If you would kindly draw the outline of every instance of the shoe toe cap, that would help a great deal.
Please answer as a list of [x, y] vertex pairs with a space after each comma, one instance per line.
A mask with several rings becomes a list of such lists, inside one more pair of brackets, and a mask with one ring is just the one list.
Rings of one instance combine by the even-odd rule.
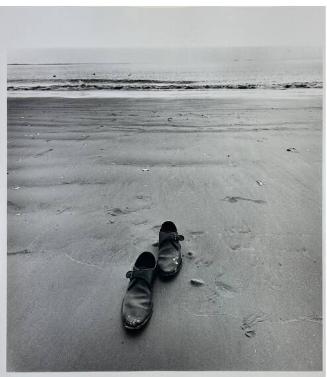
[[123, 323], [126, 328], [131, 328], [136, 329], [140, 327], [145, 321], [145, 319], [143, 318], [138, 318], [131, 316], [127, 315], [123, 320]]
[[171, 260], [164, 259], [160, 261], [158, 261], [158, 265], [159, 269], [162, 274], [172, 274], [176, 273], [179, 269], [181, 262], [180, 258], [176, 257], [174, 258], [169, 259]]

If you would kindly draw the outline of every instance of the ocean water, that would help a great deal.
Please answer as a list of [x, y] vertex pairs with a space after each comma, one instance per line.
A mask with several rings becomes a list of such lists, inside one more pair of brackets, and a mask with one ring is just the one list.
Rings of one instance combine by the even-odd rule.
[[178, 93], [210, 92], [222, 90], [249, 89], [247, 90], [264, 89], [281, 90], [323, 88], [323, 61], [322, 50], [310, 48], [244, 48], [162, 49], [116, 49], [101, 51], [86, 50], [73, 54], [61, 53], [39, 54], [35, 57], [21, 58], [19, 63], [11, 62], [8, 66], [8, 78], [7, 82], [8, 96], [50, 96], [55, 95], [64, 96], [74, 92], [81, 96], [100, 96], [111, 93], [117, 96], [119, 92], [140, 93]]

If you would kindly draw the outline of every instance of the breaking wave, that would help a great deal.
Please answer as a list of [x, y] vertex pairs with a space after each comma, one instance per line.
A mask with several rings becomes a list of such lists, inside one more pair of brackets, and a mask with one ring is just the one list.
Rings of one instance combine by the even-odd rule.
[[281, 90], [297, 88], [323, 88], [323, 83], [319, 81], [306, 82], [288, 82], [278, 83], [274, 82], [268, 83], [215, 83], [192, 81], [169, 81], [138, 79], [72, 79], [66, 80], [60, 79], [46, 80], [14, 80], [8, 81], [7, 90], [10, 91], [81, 91], [104, 90], [124, 90], [143, 91], [148, 90], [152, 91], [165, 90], [208, 90], [212, 89], [216, 90], [223, 89], [272, 89]]

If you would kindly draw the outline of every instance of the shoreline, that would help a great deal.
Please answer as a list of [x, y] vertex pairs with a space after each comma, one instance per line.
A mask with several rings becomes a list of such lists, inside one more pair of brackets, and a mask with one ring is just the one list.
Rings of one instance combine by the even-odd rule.
[[94, 98], [227, 98], [247, 97], [260, 98], [262, 95], [274, 98], [288, 98], [294, 96], [296, 97], [309, 95], [322, 96], [323, 94], [323, 88], [305, 88], [297, 89], [293, 88], [291, 89], [221, 89], [217, 90], [213, 89], [209, 90], [160, 90], [156, 91], [128, 90], [124, 91], [112, 90], [67, 91], [31, 91], [27, 91], [15, 92], [7, 91], [8, 98]]

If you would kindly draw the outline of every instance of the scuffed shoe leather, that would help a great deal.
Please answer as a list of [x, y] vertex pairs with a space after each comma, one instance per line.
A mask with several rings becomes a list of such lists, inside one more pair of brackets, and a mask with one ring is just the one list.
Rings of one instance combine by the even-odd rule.
[[159, 234], [159, 243], [158, 264], [158, 268], [159, 272], [162, 277], [172, 277], [176, 275], [179, 271], [182, 265], [181, 245], [180, 245], [179, 241], [185, 240], [183, 236], [178, 234], [177, 229], [174, 223], [170, 221], [167, 221], [162, 224]]
[[151, 317], [153, 308], [152, 297], [152, 288], [154, 279], [156, 272], [156, 260], [153, 254], [149, 252], [143, 252], [137, 259], [132, 271], [128, 271], [126, 275], [130, 280], [122, 305], [122, 320], [125, 328], [131, 330], [137, 330], [142, 328], [148, 321]]

